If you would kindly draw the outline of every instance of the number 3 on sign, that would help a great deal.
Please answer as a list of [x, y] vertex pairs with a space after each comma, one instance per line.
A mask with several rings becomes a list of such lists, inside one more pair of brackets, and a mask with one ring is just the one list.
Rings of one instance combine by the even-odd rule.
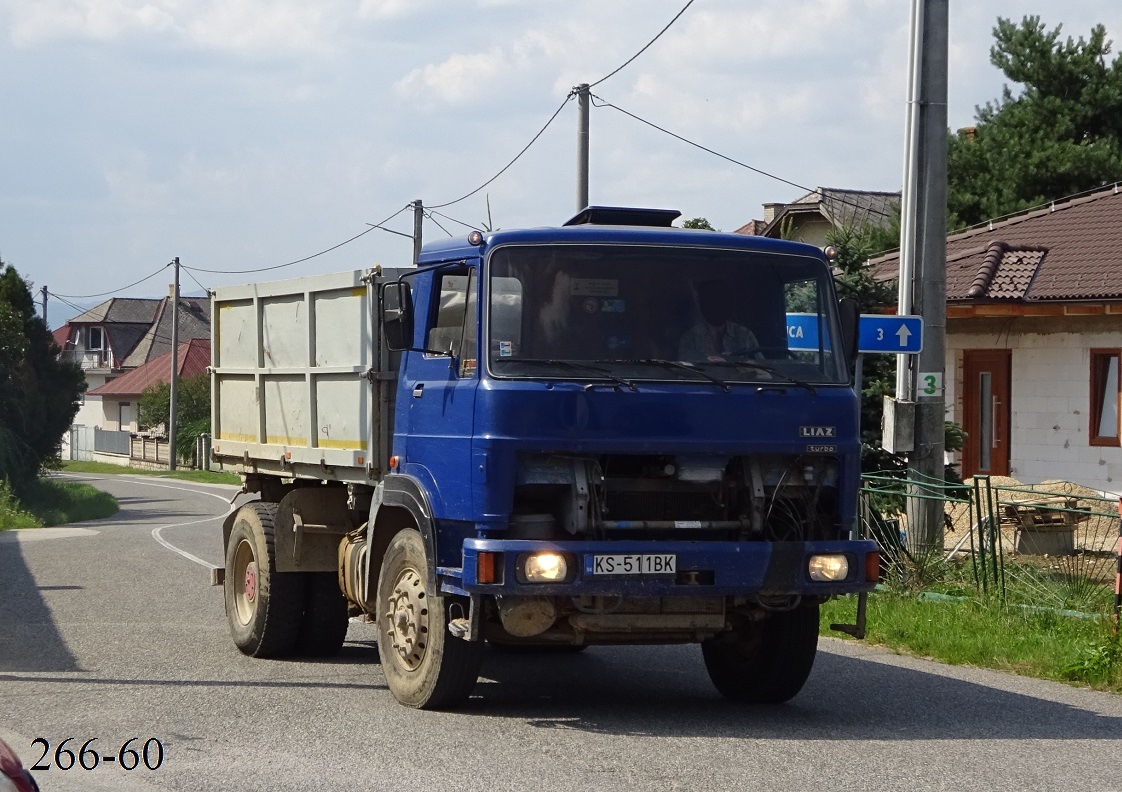
[[918, 394], [919, 398], [934, 398], [942, 395], [943, 391], [943, 372], [921, 372], [919, 376]]

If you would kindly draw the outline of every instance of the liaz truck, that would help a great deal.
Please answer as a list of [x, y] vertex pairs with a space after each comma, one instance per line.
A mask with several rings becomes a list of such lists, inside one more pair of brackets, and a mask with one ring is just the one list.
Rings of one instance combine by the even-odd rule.
[[[852, 386], [858, 321], [854, 304], [836, 298], [828, 260], [818, 248], [786, 241], [672, 227], [674, 211], [590, 207], [560, 227], [478, 233], [425, 246], [414, 267], [382, 268], [220, 288], [212, 296], [213, 458], [240, 470], [250, 499], [223, 523], [225, 565], [212, 579], [224, 586], [227, 617], [235, 646], [252, 657], [329, 655], [339, 650], [354, 616], [373, 623], [386, 685], [400, 703], [419, 708], [451, 708], [471, 695], [485, 646], [564, 652], [602, 644], [698, 643], [714, 686], [728, 698], [746, 702], [785, 702], [802, 688], [816, 656], [820, 604], [833, 596], [870, 591], [878, 576], [878, 547], [855, 533], [859, 474], [858, 398]], [[799, 315], [797, 344], [789, 315]]]

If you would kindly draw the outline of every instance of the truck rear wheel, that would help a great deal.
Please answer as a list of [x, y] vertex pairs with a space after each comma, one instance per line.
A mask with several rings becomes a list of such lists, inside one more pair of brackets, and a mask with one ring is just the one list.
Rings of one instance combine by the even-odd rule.
[[304, 582], [299, 573], [277, 573], [275, 561], [274, 523], [277, 507], [275, 503], [254, 502], [241, 507], [233, 524], [227, 546], [224, 590], [227, 618], [235, 644], [246, 655], [266, 658], [291, 654], [298, 636], [304, 607]]
[[427, 590], [427, 568], [424, 544], [418, 531], [408, 529], [398, 532], [390, 542], [382, 562], [377, 589], [377, 640], [382, 669], [391, 692], [400, 703], [420, 709], [452, 708], [467, 698], [477, 681], [481, 658], [481, 641], [469, 642], [451, 635], [447, 629], [449, 608], [458, 603], [466, 615], [468, 606], [463, 598], [449, 596], [441, 597]]
[[742, 622], [734, 630], [702, 642], [702, 651], [707, 670], [714, 685], [726, 698], [747, 703], [782, 703], [793, 697], [801, 690], [809, 675], [816, 655], [819, 624], [819, 608], [817, 604], [803, 605], [791, 611], [772, 614], [762, 622]]
[[327, 657], [337, 655], [344, 644], [349, 623], [347, 601], [340, 590], [337, 574], [328, 572], [301, 573], [305, 580], [305, 607], [295, 648], [297, 653], [309, 657]]

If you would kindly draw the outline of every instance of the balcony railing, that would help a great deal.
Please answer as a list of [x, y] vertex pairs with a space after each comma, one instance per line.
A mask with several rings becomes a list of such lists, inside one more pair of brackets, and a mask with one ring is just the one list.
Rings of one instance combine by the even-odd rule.
[[67, 350], [62, 353], [62, 359], [67, 362], [75, 363], [79, 365], [81, 369], [86, 370], [107, 368], [111, 368], [112, 356], [109, 351], [97, 350]]

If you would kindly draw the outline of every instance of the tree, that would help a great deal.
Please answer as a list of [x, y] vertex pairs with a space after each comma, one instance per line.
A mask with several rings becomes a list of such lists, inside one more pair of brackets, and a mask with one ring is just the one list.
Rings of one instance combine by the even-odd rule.
[[1111, 45], [1101, 24], [1093, 28], [1088, 39], [1060, 41], [1061, 25], [1049, 32], [1037, 16], [1026, 16], [1019, 25], [999, 17], [989, 59], [1011, 81], [1024, 87], [1017, 95], [1006, 84], [1000, 99], [976, 109], [976, 127], [950, 136], [948, 156], [948, 205], [951, 228], [959, 228], [1020, 211], [1058, 198], [1122, 180], [1122, 56], [1108, 62]]
[[83, 373], [78, 366], [60, 361], [57, 347], [43, 320], [36, 316], [30, 287], [13, 267], [0, 260], [0, 478], [8, 482], [17, 496], [26, 495], [44, 466], [57, 457], [63, 433], [68, 429], [78, 409], [78, 401], [86, 386]]
[[[210, 376], [206, 373], [181, 379], [177, 391], [177, 431], [174, 440], [177, 453], [181, 458], [189, 458], [194, 453], [196, 436], [211, 431], [210, 416], [211, 405]], [[170, 383], [158, 383], [145, 389], [139, 400], [139, 421], [142, 426], [149, 428], [168, 423], [170, 414]]]
[[714, 231], [716, 230], [705, 217], [696, 217], [683, 222], [682, 228], [689, 229], [696, 229]]

